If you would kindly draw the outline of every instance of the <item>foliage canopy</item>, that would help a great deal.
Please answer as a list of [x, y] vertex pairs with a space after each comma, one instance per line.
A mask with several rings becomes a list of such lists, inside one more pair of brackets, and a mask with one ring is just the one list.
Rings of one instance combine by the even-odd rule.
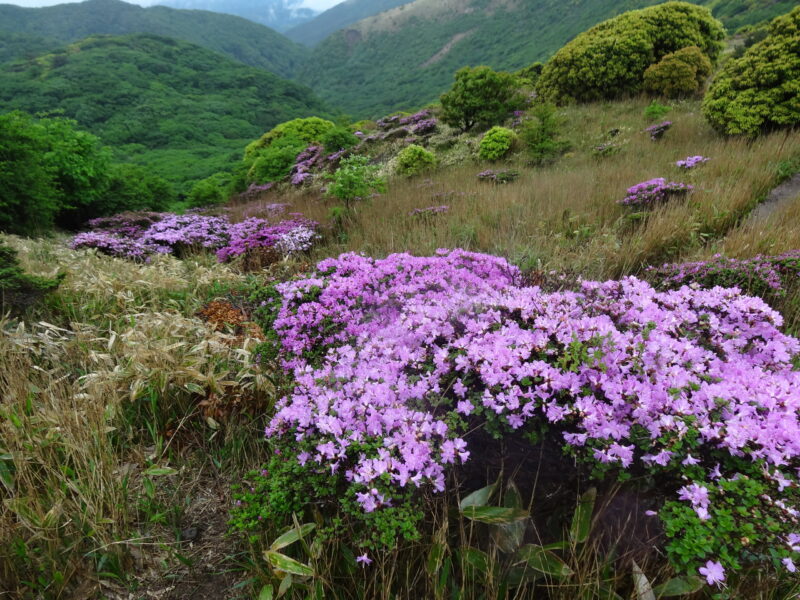
[[456, 72], [454, 84], [450, 90], [441, 96], [442, 112], [442, 121], [466, 132], [477, 125], [491, 126], [503, 121], [510, 113], [524, 105], [524, 100], [518, 90], [519, 83], [516, 77], [509, 73], [493, 71], [489, 66], [465, 67]]
[[561, 49], [547, 62], [537, 83], [537, 90], [547, 101], [562, 103], [574, 101], [583, 102], [612, 99], [639, 92], [642, 87], [645, 70], [668, 54], [689, 46], [696, 46], [713, 61], [719, 56], [725, 34], [722, 24], [713, 18], [709, 9], [684, 2], [669, 2], [652, 7], [628, 12], [603, 22], [581, 34]]
[[703, 112], [713, 127], [724, 133], [754, 135], [767, 129], [797, 125], [800, 121], [800, 25], [800, 6], [788, 14], [773, 21], [768, 36], [748, 49], [741, 58], [730, 60], [716, 76], [704, 100]]

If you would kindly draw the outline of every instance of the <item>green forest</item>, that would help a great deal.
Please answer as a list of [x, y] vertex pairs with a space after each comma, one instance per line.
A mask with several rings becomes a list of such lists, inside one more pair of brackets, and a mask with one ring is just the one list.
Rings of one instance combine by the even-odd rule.
[[142, 165], [172, 182], [183, 192], [193, 182], [230, 167], [239, 160], [245, 144], [280, 122], [309, 114], [328, 114], [328, 109], [304, 86], [284, 80], [266, 71], [245, 65], [198, 46], [170, 38], [144, 34], [123, 36], [94, 36], [31, 60], [8, 63], [0, 67], [0, 109], [63, 115], [74, 120], [112, 147], [116, 159]]

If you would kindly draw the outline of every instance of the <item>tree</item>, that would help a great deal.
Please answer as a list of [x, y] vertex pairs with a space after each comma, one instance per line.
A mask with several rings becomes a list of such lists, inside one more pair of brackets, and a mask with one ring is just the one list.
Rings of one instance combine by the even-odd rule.
[[443, 110], [442, 119], [445, 123], [467, 132], [478, 124], [489, 127], [500, 123], [513, 111], [523, 107], [524, 99], [519, 90], [519, 81], [514, 75], [504, 72], [497, 72], [486, 66], [473, 67], [465, 67], [456, 72], [454, 86], [440, 98]]
[[331, 175], [326, 176], [331, 182], [327, 189], [327, 194], [344, 202], [346, 208], [349, 209], [352, 201], [363, 199], [374, 193], [383, 193], [386, 188], [385, 180], [377, 175], [378, 167], [369, 163], [367, 157], [355, 155], [342, 160], [338, 169]]
[[741, 58], [730, 60], [715, 77], [703, 102], [704, 115], [714, 128], [723, 133], [755, 135], [764, 130], [800, 125], [800, 30], [800, 6], [789, 13], [774, 20], [771, 24], [768, 36], [748, 49]]
[[58, 194], [50, 165], [40, 160], [49, 147], [45, 129], [28, 114], [17, 111], [0, 116], [0, 230], [12, 233], [28, 234], [47, 229], [52, 226], [59, 207]]
[[559, 104], [613, 99], [641, 92], [645, 70], [651, 65], [658, 62], [666, 55], [690, 46], [696, 46], [713, 62], [720, 54], [725, 34], [723, 25], [713, 17], [709, 9], [684, 2], [669, 2], [662, 4], [628, 12], [603, 22], [579, 35], [560, 50], [547, 62], [536, 85], [537, 91], [545, 100]]

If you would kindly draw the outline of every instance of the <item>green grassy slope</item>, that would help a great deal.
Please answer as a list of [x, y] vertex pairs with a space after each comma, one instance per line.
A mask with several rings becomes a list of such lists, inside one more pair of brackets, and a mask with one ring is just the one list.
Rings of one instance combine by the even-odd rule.
[[[539, 0], [524, 2], [489, 0], [417, 0], [412, 3], [361, 21], [331, 36], [315, 49], [299, 79], [312, 87], [325, 99], [358, 116], [375, 116], [431, 101], [451, 85], [453, 72], [463, 65], [487, 64], [497, 69], [518, 69], [535, 61], [546, 59], [572, 37], [601, 21], [628, 10], [658, 3], [653, 0], [573, 0], [566, 3], [560, 0]], [[709, 5], [730, 30], [787, 12], [796, 4], [790, 0], [705, 0], [697, 3]]]
[[0, 111], [19, 109], [31, 112], [60, 111], [100, 137], [124, 158], [152, 166], [155, 171], [177, 183], [206, 176], [239, 159], [244, 145], [276, 124], [293, 118], [326, 112], [325, 108], [309, 89], [261, 70], [238, 63], [201, 47], [168, 38], [140, 34], [128, 36], [96, 36], [27, 62], [9, 63], [0, 67]]
[[320, 14], [311, 20], [296, 26], [285, 32], [286, 36], [299, 43], [312, 47], [318, 44], [335, 32], [372, 15], [409, 3], [409, 0], [345, 0]]
[[84, 2], [59, 5], [43, 8], [25, 8], [9, 5], [0, 5], [0, 32], [24, 33], [53, 39], [63, 43], [73, 42], [95, 34], [121, 35], [135, 33], [147, 33], [177, 38], [221, 53], [246, 64], [268, 70], [288, 78], [306, 58], [308, 50], [267, 27], [239, 17], [204, 11], [189, 11], [160, 7], [144, 8], [117, 0], [88, 0]]

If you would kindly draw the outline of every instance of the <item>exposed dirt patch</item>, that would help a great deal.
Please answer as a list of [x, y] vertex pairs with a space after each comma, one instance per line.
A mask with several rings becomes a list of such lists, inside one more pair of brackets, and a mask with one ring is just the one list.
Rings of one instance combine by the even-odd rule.
[[429, 59], [420, 65], [420, 68], [426, 68], [442, 60], [452, 49], [455, 45], [475, 32], [475, 28], [466, 32], [459, 33], [453, 36], [453, 37], [445, 46]]
[[755, 208], [751, 213], [748, 219], [750, 223], [762, 221], [766, 219], [778, 210], [800, 197], [800, 173], [798, 173], [771, 191], [766, 199]]

